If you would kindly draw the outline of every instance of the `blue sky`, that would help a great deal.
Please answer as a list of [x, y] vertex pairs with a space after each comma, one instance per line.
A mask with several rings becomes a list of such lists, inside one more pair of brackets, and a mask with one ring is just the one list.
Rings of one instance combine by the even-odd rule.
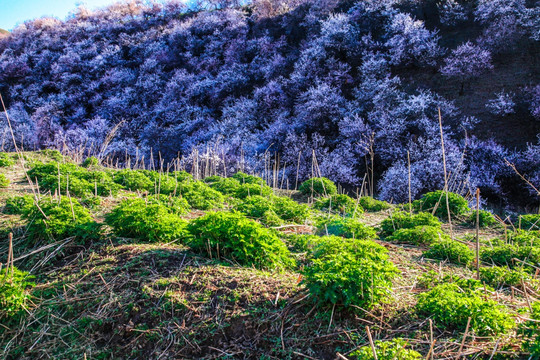
[[26, 20], [38, 18], [44, 16], [53, 16], [64, 20], [68, 14], [77, 7], [77, 4], [84, 3], [91, 9], [108, 5], [118, 0], [87, 0], [83, 1], [77, 0], [0, 0], [0, 28], [12, 31], [16, 24], [24, 22]]

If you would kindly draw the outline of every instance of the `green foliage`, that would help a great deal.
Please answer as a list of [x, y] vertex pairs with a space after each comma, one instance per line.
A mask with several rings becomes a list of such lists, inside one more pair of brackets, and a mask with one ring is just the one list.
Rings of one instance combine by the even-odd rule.
[[10, 155], [10, 154], [4, 152], [0, 152], [0, 167], [7, 167], [11, 166], [16, 163], [15, 162], [11, 156]]
[[331, 212], [339, 214], [346, 216], [353, 216], [360, 215], [363, 211], [362, 207], [352, 198], [347, 195], [343, 194], [337, 194], [326, 197], [320, 198], [314, 203], [314, 208], [323, 211], [327, 212]]
[[117, 171], [114, 176], [114, 181], [118, 184], [122, 185], [126, 189], [133, 191], [145, 191], [152, 192], [154, 188], [154, 182], [148, 178], [144, 172], [140, 170], [122, 169], [124, 170]]
[[331, 235], [348, 238], [352, 238], [361, 240], [377, 238], [377, 234], [375, 229], [354, 218], [344, 218], [336, 216], [326, 218], [318, 224], [318, 233], [322, 235]]
[[[131, 238], [149, 242], [168, 241], [187, 238], [188, 234], [185, 229], [188, 223], [177, 215], [185, 205], [177, 203], [173, 206], [159, 199], [151, 198], [146, 201], [143, 199], [135, 198], [124, 200], [106, 216], [106, 223], [113, 228], [114, 234], [120, 237]], [[171, 201], [178, 201], [174, 197]]]
[[505, 267], [494, 266], [492, 267], [486, 267], [480, 268], [480, 279], [487, 284], [496, 288], [504, 286], [509, 286], [520, 287], [522, 280], [526, 281], [530, 279], [530, 275], [520, 268], [512, 270]]
[[222, 208], [225, 200], [221, 193], [213, 189], [203, 182], [199, 181], [188, 181], [179, 184], [178, 189], [178, 194], [186, 199], [193, 208], [203, 210], [209, 210]]
[[458, 281], [460, 279], [459, 276], [452, 274], [446, 274], [441, 272], [437, 272], [433, 270], [429, 270], [429, 271], [420, 275], [417, 280], [417, 285], [419, 288], [428, 289], [440, 284], [454, 282]]
[[237, 179], [231, 178], [224, 178], [217, 176], [212, 176], [203, 180], [212, 188], [220, 192], [225, 195], [233, 196], [238, 192], [241, 185]]
[[0, 188], [7, 188], [9, 186], [10, 182], [5, 175], [0, 173]]
[[291, 199], [287, 197], [283, 196], [272, 196], [273, 209], [278, 216], [285, 221], [295, 223], [302, 224], [307, 220], [311, 213], [309, 208], [307, 205], [298, 203]]
[[369, 212], [377, 212], [389, 209], [392, 206], [387, 202], [378, 200], [371, 197], [365, 196], [359, 198], [359, 203], [363, 209]]
[[40, 153], [48, 158], [57, 162], [60, 162], [64, 160], [64, 156], [59, 152], [61, 151], [50, 149], [45, 149], [38, 152]]
[[540, 301], [531, 304], [532, 309], [532, 313], [528, 317], [532, 320], [529, 320], [522, 324], [520, 328], [520, 332], [524, 334], [526, 338], [526, 341], [524, 341], [523, 346], [524, 350], [530, 352], [530, 359], [536, 360], [540, 359]]
[[448, 239], [448, 237], [443, 231], [440, 227], [432, 226], [418, 226], [411, 228], [406, 228], [400, 229], [396, 231], [390, 236], [385, 239], [387, 240], [402, 243], [414, 245], [429, 245], [443, 239]]
[[540, 214], [529, 214], [525, 215], [521, 215], [521, 225], [522, 229], [529, 230], [540, 230]]
[[94, 171], [69, 163], [60, 163], [53, 161], [45, 164], [41, 163], [35, 164], [28, 172], [28, 176], [33, 180], [37, 180], [41, 189], [53, 193], [58, 190], [59, 185], [62, 194], [66, 194], [66, 190], [69, 189], [70, 194], [75, 196], [82, 197], [91, 195], [96, 193], [100, 196], [107, 196], [116, 194], [121, 187], [120, 185], [115, 183], [111, 171]]
[[241, 172], [237, 172], [236, 174], [232, 176], [232, 179], [234, 179], [240, 182], [240, 184], [255, 184], [259, 185], [264, 184], [264, 180], [261, 178], [253, 175], [249, 175], [245, 173]]
[[261, 182], [260, 184], [249, 183], [241, 184], [235, 192], [234, 197], [241, 199], [243, 199], [249, 196], [257, 195], [265, 197], [269, 197], [273, 195], [273, 189], [266, 185]]
[[60, 200], [53, 198], [44, 198], [39, 201], [39, 207], [34, 205], [29, 212], [23, 214], [23, 218], [27, 219], [29, 223], [27, 227], [27, 235], [30, 240], [61, 240], [70, 237], [74, 237], [82, 241], [99, 239], [101, 235], [100, 225], [95, 222], [87, 209], [82, 206], [76, 199], [63, 196]]
[[34, 204], [34, 198], [30, 195], [24, 195], [20, 196], [14, 196], [6, 199], [6, 204], [3, 211], [6, 214], [14, 214], [21, 215], [29, 212]]
[[[426, 211], [431, 213], [435, 208], [434, 214], [441, 219], [446, 220], [448, 219], [448, 213], [446, 199], [446, 192], [439, 189], [438, 191], [430, 192], [423, 195], [422, 198], [413, 202], [413, 206], [416, 211]], [[448, 202], [451, 216], [457, 216], [467, 214], [470, 210], [467, 201], [459, 194], [448, 192]]]
[[294, 262], [291, 258], [288, 250], [284, 243], [270, 230], [238, 213], [222, 212], [211, 212], [190, 222], [188, 228], [193, 237], [190, 245], [194, 250], [206, 253], [211, 258], [226, 258], [243, 265], [254, 266], [258, 268], [281, 269], [293, 266]]
[[293, 251], [298, 252], [311, 252], [313, 249], [324, 237], [314, 235], [300, 234], [291, 234], [286, 237], [286, 241], [289, 246]]
[[100, 161], [95, 157], [94, 156], [90, 156], [85, 159], [82, 164], [82, 167], [86, 168], [93, 167], [100, 165]]
[[[479, 210], [479, 226], [480, 228], [484, 228], [489, 227], [494, 225], [498, 222], [497, 221], [492, 213], [488, 211], [483, 210]], [[476, 221], [477, 215], [476, 211], [472, 211], [469, 216], [468, 221], [471, 224], [475, 226], [476, 225]]]
[[438, 219], [429, 213], [424, 212], [416, 214], [410, 214], [406, 212], [400, 211], [395, 211], [387, 218], [381, 222], [381, 228], [383, 236], [389, 236], [393, 234], [396, 230], [407, 228], [413, 228], [419, 226], [432, 226], [440, 228], [441, 224]]
[[469, 280], [460, 282], [449, 283], [438, 285], [429, 291], [421, 294], [418, 297], [417, 309], [421, 314], [432, 317], [436, 325], [460, 331], [464, 331], [469, 317], [471, 317], [470, 330], [480, 336], [503, 334], [514, 326], [514, 322], [510, 315], [495, 300], [487, 299], [484, 295], [484, 286], [480, 281], [470, 279]]
[[330, 180], [324, 177], [317, 178], [312, 178], [304, 182], [299, 186], [299, 190], [302, 194], [315, 197], [322, 196], [328, 196], [337, 194], [337, 188], [335, 184]]
[[[397, 338], [387, 341], [374, 341], [375, 348], [378, 360], [418, 360], [424, 358], [417, 351], [406, 349], [407, 343], [405, 340]], [[375, 360], [372, 349], [371, 346], [365, 346], [349, 354], [350, 357], [359, 360]]]
[[278, 225], [285, 222], [302, 223], [307, 219], [310, 213], [308, 205], [303, 204], [299, 204], [289, 198], [285, 197], [270, 196], [268, 198], [257, 195], [247, 197], [238, 203], [236, 207], [237, 210], [249, 217], [257, 219], [268, 225]]
[[449, 239], [443, 239], [432, 244], [428, 250], [424, 252], [424, 256], [431, 259], [444, 260], [457, 264], [466, 265], [470, 264], [474, 258], [474, 252], [466, 245], [457, 241]]
[[13, 267], [13, 269], [9, 268], [4, 268], [0, 270], [0, 318], [9, 318], [17, 315], [25, 308], [30, 296], [28, 289], [33, 287], [36, 285], [32, 282], [33, 277], [26, 272], [18, 270], [17, 268]]
[[500, 266], [507, 266], [511, 268], [514, 268], [518, 266], [524, 266], [524, 268], [532, 270], [533, 268], [527, 264], [538, 264], [540, 261], [540, 248], [536, 246], [529, 246], [527, 245], [523, 246], [516, 244], [502, 244], [491, 247], [483, 247], [480, 252], [480, 257], [482, 261]]
[[334, 236], [326, 236], [321, 238], [313, 250], [309, 266], [304, 269], [304, 282], [309, 290], [321, 303], [342, 304], [346, 306], [353, 305], [368, 308], [374, 304], [387, 298], [391, 290], [392, 280], [399, 272], [392, 262], [388, 260], [387, 250], [382, 246], [370, 240], [345, 239]]

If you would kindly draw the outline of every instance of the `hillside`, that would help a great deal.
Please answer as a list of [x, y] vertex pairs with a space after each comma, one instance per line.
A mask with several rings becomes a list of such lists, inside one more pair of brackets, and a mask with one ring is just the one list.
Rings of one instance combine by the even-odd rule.
[[12, 263], [9, 259], [8, 241], [1, 242], [0, 255], [5, 262], [0, 271], [0, 358], [14, 359], [373, 359], [370, 335], [379, 359], [417, 359], [483, 358], [526, 359], [538, 355], [539, 292], [538, 274], [540, 237], [537, 214], [497, 221], [490, 213], [481, 212], [480, 235], [481, 282], [476, 280], [474, 255], [475, 213], [459, 195], [450, 193], [451, 226], [442, 193], [428, 193], [412, 204], [394, 205], [367, 197], [355, 198], [339, 193], [334, 184], [324, 178], [304, 183], [296, 191], [269, 187], [259, 177], [239, 172], [226, 179], [206, 172], [202, 163], [192, 175], [173, 165], [168, 171], [104, 167], [96, 158], [75, 161], [52, 150], [14, 154], [0, 153], [0, 232], [3, 239], [13, 232]]
[[[378, 197], [391, 202], [408, 200], [408, 153], [411, 161], [412, 197], [444, 187], [438, 113], [441, 109], [447, 167], [452, 171], [451, 189], [469, 197], [479, 187], [491, 204], [500, 208], [533, 209], [539, 205], [538, 194], [505, 163], [507, 159], [530, 183], [540, 188], [540, 94], [538, 0], [427, 0], [417, 1], [401, 0], [367, 1], [256, 0], [244, 2], [232, 1], [204, 1], [191, 9], [173, 1], [147, 6], [137, 2], [119, 3], [94, 12], [80, 6], [67, 21], [44, 18], [26, 22], [0, 43], [0, 90], [13, 120], [16, 141], [26, 149], [56, 148], [65, 151], [99, 155], [121, 164], [143, 156], [147, 166], [179, 158], [188, 163], [201, 154], [214, 161], [222, 174], [245, 170], [272, 176], [272, 168], [278, 168], [277, 177], [292, 185], [312, 176], [315, 161], [320, 173], [350, 190], [361, 187], [364, 177]], [[6, 146], [12, 143], [9, 132], [2, 132]]]

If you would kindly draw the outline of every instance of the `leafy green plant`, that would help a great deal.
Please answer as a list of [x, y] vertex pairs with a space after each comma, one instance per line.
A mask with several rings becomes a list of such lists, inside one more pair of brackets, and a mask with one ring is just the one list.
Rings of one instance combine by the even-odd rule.
[[151, 192], [154, 188], [154, 183], [143, 171], [139, 170], [123, 169], [124, 170], [117, 171], [114, 175], [114, 181], [118, 184], [122, 185], [125, 189], [133, 191], [139, 190], [142, 191], [147, 191]]
[[382, 246], [370, 240], [345, 239], [334, 236], [326, 236], [321, 238], [319, 243], [315, 246], [310, 259], [310, 264], [304, 270], [304, 282], [309, 290], [321, 303], [340, 304], [347, 306], [354, 305], [366, 308], [370, 307], [374, 304], [387, 298], [391, 292], [392, 280], [399, 272], [392, 262], [388, 260], [387, 250]]
[[[397, 338], [386, 341], [375, 341], [374, 344], [378, 360], [415, 360], [424, 359], [419, 352], [410, 349], [406, 349], [407, 343], [405, 340]], [[371, 346], [365, 346], [349, 354], [351, 358], [359, 360], [375, 360]]]
[[319, 198], [314, 204], [314, 208], [326, 212], [331, 212], [339, 214], [346, 216], [353, 216], [360, 215], [363, 211], [362, 207], [352, 198], [347, 195], [343, 194], [336, 194], [326, 197]]
[[295, 223], [301, 224], [305, 222], [309, 217], [311, 213], [310, 209], [307, 205], [298, 203], [288, 197], [284, 196], [273, 196], [272, 199], [273, 209], [278, 216], [285, 221]]
[[431, 259], [446, 260], [452, 263], [464, 265], [468, 265], [473, 261], [474, 257], [474, 252], [466, 245], [454, 240], [448, 239], [442, 239], [432, 244], [426, 252], [424, 252], [424, 256]]
[[504, 286], [510, 286], [519, 287], [522, 281], [526, 281], [530, 279], [530, 275], [520, 268], [516, 269], [510, 269], [506, 267], [494, 266], [492, 267], [486, 267], [480, 268], [480, 279], [487, 284], [496, 288]]
[[111, 226], [115, 235], [122, 237], [131, 238], [148, 242], [169, 241], [180, 239], [187, 239], [189, 235], [186, 230], [187, 222], [181, 218], [175, 213], [174, 208], [167, 205], [157, 200], [146, 201], [143, 199], [135, 198], [124, 200], [106, 216], [106, 223]]
[[532, 311], [529, 317], [531, 319], [523, 323], [520, 327], [520, 331], [526, 338], [523, 344], [523, 348], [530, 353], [530, 358], [535, 360], [540, 359], [540, 300], [531, 304]]
[[396, 231], [390, 236], [386, 238], [386, 240], [401, 243], [416, 245], [429, 245], [443, 239], [448, 239], [449, 237], [443, 231], [440, 227], [432, 226], [417, 226], [412, 228], [403, 228]]
[[319, 236], [314, 235], [302, 234], [291, 234], [289, 235], [285, 235], [285, 240], [291, 250], [297, 252], [311, 252], [316, 245], [324, 238]]
[[100, 165], [100, 161], [95, 157], [94, 156], [90, 156], [85, 159], [82, 164], [82, 167], [86, 168], [93, 167]]
[[434, 216], [428, 213], [423, 212], [416, 214], [411, 214], [406, 212], [400, 211], [394, 211], [389, 217], [382, 221], [380, 226], [382, 231], [380, 232], [384, 236], [390, 236], [396, 231], [400, 229], [409, 228], [413, 228], [419, 226], [426, 226], [441, 227], [440, 221]]
[[[438, 191], [430, 192], [423, 195], [422, 198], [413, 202], [413, 206], [416, 211], [420, 211], [433, 212], [438, 217], [443, 220], [448, 219], [448, 213], [446, 200], [447, 196], [445, 191], [439, 190]], [[451, 216], [457, 216], [467, 214], [470, 210], [467, 201], [459, 194], [448, 192], [448, 203]]]
[[98, 239], [101, 235], [100, 225], [95, 222], [88, 210], [81, 205], [76, 199], [64, 196], [60, 200], [50, 197], [39, 200], [39, 207], [34, 204], [30, 210], [22, 216], [29, 221], [27, 228], [27, 233], [29, 240], [61, 240], [70, 237], [74, 237], [80, 241], [93, 240]]
[[213, 189], [203, 182], [199, 181], [188, 181], [180, 184], [178, 188], [178, 194], [186, 199], [193, 208], [203, 210], [209, 210], [221, 208], [223, 207], [225, 199], [221, 193]]
[[213, 189], [218, 191], [225, 195], [233, 196], [237, 193], [241, 185], [237, 179], [231, 178], [225, 178], [217, 176], [213, 176], [204, 179], [204, 182], [208, 184]]
[[324, 177], [317, 178], [312, 178], [304, 182], [300, 185], [298, 189], [302, 194], [315, 197], [322, 196], [329, 196], [337, 194], [337, 188], [335, 184], [330, 180]]
[[460, 279], [458, 275], [453, 274], [449, 274], [441, 272], [437, 272], [433, 270], [429, 270], [429, 271], [420, 275], [417, 279], [417, 287], [424, 289], [429, 289], [437, 285], [445, 283], [449, 283], [458, 281]]
[[7, 188], [9, 186], [10, 182], [4, 174], [0, 174], [0, 188]]
[[8, 267], [0, 270], [0, 318], [10, 318], [20, 313], [26, 306], [31, 296], [28, 289], [34, 287], [35, 283], [31, 280], [35, 278], [26, 272], [20, 270], [15, 267]]
[[[484, 228], [489, 227], [494, 225], [498, 222], [497, 221], [492, 213], [488, 211], [483, 210], [479, 210], [479, 227]], [[468, 221], [471, 225], [476, 225], [477, 214], [476, 211], [472, 211], [469, 216]]]
[[318, 233], [322, 235], [331, 235], [348, 238], [352, 238], [361, 240], [377, 238], [377, 234], [375, 229], [354, 218], [344, 218], [336, 216], [333, 216], [320, 221], [318, 225]]
[[252, 175], [247, 174], [243, 172], [238, 172], [232, 176], [232, 179], [234, 179], [240, 182], [240, 184], [255, 184], [259, 185], [264, 184], [264, 180], [260, 177]]
[[14, 196], [6, 199], [6, 203], [3, 212], [6, 214], [14, 214], [21, 215], [29, 212], [34, 204], [34, 198], [30, 195], [24, 195], [20, 196]]
[[360, 196], [359, 203], [361, 207], [365, 210], [369, 212], [377, 212], [389, 209], [392, 206], [387, 202], [375, 199], [371, 197], [365, 196], [361, 197]]
[[244, 199], [249, 196], [257, 195], [265, 197], [269, 197], [273, 195], [273, 189], [266, 185], [261, 182], [260, 184], [249, 183], [241, 184], [237, 189], [234, 195], [235, 198]]
[[540, 230], [540, 214], [529, 214], [525, 215], [521, 215], [521, 225], [522, 229], [529, 230]]
[[469, 317], [471, 317], [470, 330], [480, 336], [503, 334], [514, 326], [514, 322], [510, 315], [495, 300], [487, 299], [483, 294], [484, 290], [484, 286], [480, 281], [470, 279], [465, 282], [457, 282], [438, 285], [429, 291], [421, 294], [418, 297], [417, 309], [420, 314], [432, 317], [436, 325], [442, 326], [446, 328], [460, 331], [464, 331]]
[[271, 230], [265, 228], [256, 222], [239, 213], [229, 212], [211, 212], [190, 222], [188, 228], [193, 237], [189, 245], [195, 250], [206, 253], [211, 258], [221, 259], [222, 258], [231, 260], [243, 265], [254, 266], [258, 268], [281, 269], [291, 267], [294, 263], [286, 246]]
[[15, 162], [11, 156], [7, 153], [3, 152], [0, 152], [0, 167], [7, 167], [11, 166], [16, 163]]
[[490, 247], [483, 247], [480, 252], [480, 257], [482, 261], [500, 266], [507, 266], [514, 269], [517, 266], [522, 266], [527, 269], [533, 270], [534, 268], [530, 266], [540, 262], [540, 248], [536, 246], [521, 246], [517, 244], [503, 244]]

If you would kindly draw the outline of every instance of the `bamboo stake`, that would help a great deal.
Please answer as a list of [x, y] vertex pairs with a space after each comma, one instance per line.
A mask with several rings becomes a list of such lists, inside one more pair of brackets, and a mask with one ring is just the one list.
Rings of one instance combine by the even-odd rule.
[[469, 317], [467, 323], [466, 329], [464, 334], [463, 337], [459, 350], [458, 354], [458, 358], [462, 356], [461, 355], [465, 342], [466, 338], [468, 334], [469, 329], [471, 320], [471, 317]]
[[447, 174], [446, 161], [444, 141], [442, 122], [442, 119], [440, 106], [438, 110], [439, 120], [440, 134], [441, 138], [442, 156], [443, 162], [444, 178], [446, 198], [447, 211], [448, 215], [448, 219], [450, 230], [450, 235], [453, 240], [453, 235], [450, 211], [448, 193], [448, 178]]
[[378, 358], [376, 350], [372, 337], [369, 326], [366, 326], [366, 329], [368, 337], [373, 354], [374, 358], [374, 360], [378, 360]]
[[480, 191], [477, 187], [476, 194], [476, 246], [476, 263], [477, 279], [480, 280], [480, 266], [479, 253], [480, 249], [479, 232], [479, 211], [480, 195]]

